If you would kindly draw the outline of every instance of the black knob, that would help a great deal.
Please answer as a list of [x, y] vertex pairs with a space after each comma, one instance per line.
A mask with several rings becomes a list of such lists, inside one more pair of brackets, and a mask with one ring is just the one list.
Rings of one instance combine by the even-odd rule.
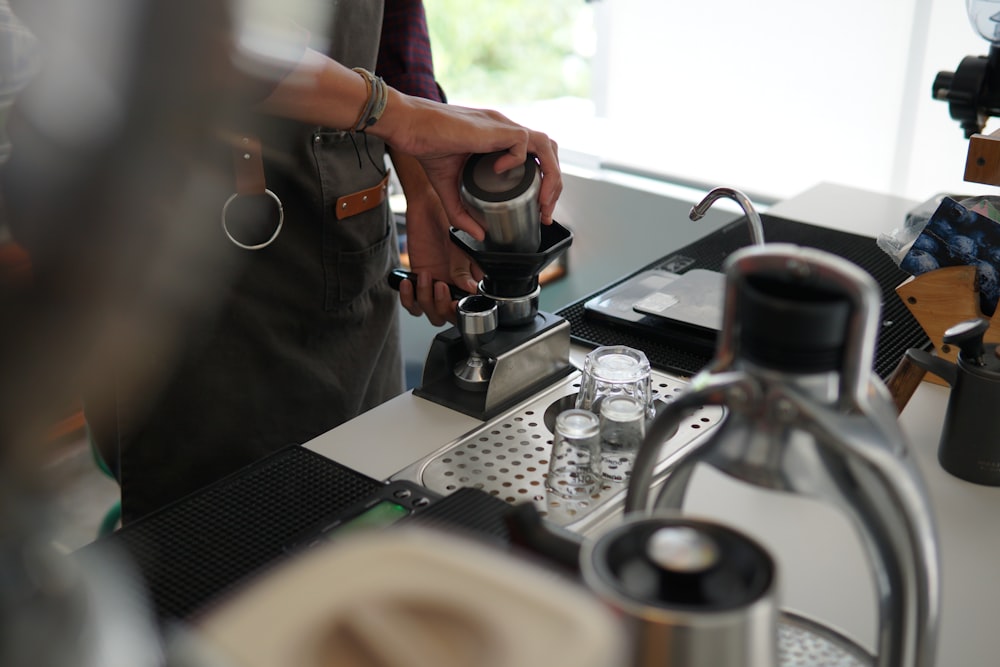
[[985, 365], [984, 358], [985, 349], [983, 343], [983, 338], [990, 325], [988, 320], [978, 318], [958, 323], [947, 329], [942, 339], [945, 344], [958, 346], [960, 350], [959, 356], [961, 360], [972, 365], [981, 367]]
[[936, 76], [932, 84], [932, 97], [937, 100], [946, 101], [948, 100], [949, 93], [953, 85], [954, 76], [954, 72], [940, 71]]

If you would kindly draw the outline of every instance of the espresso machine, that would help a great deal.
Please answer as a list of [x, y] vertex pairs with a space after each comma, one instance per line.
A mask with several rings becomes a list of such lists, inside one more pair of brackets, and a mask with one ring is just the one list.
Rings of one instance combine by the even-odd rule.
[[463, 170], [460, 192], [465, 206], [486, 231], [486, 238], [481, 242], [462, 230], [452, 229], [449, 238], [478, 264], [484, 274], [476, 294], [460, 299], [457, 309], [458, 324], [435, 336], [425, 362], [420, 386], [414, 389], [413, 394], [485, 421], [573, 371], [569, 361], [570, 325], [564, 318], [538, 310], [539, 273], [572, 244], [572, 233], [557, 222], [541, 226], [537, 201], [542, 176], [532, 155], [518, 167], [497, 174], [493, 166], [503, 152], [470, 155]]

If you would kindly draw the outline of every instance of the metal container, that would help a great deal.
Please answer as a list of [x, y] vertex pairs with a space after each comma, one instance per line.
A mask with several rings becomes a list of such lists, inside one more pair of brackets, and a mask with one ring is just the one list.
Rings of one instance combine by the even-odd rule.
[[693, 665], [711, 665], [715, 667], [772, 667], [778, 664], [778, 614], [776, 565], [770, 555], [756, 542], [729, 527], [689, 518], [653, 516], [632, 517], [594, 541], [585, 542], [581, 554], [581, 571], [588, 586], [626, 619], [633, 653], [626, 663], [635, 666], [679, 667]]
[[535, 253], [541, 244], [540, 215], [538, 197], [541, 181], [541, 176], [534, 156], [530, 155], [522, 165], [497, 174], [493, 165], [507, 152], [501, 151], [487, 154], [474, 154], [469, 157], [463, 170], [460, 193], [462, 200], [469, 212], [486, 230], [486, 250], [522, 253]]

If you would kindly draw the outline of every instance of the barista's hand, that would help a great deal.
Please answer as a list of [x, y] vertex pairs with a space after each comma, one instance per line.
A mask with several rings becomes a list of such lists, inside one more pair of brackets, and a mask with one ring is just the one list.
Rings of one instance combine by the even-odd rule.
[[[530, 130], [513, 122], [496, 111], [466, 108], [407, 95], [388, 86], [386, 106], [380, 118], [364, 131], [382, 139], [395, 150], [415, 157], [420, 161], [452, 225], [467, 232], [478, 240], [484, 240], [485, 232], [463, 207], [459, 193], [459, 181], [462, 167], [469, 154], [505, 151], [509, 154], [495, 161], [497, 173], [522, 165], [530, 152], [537, 156], [542, 176], [539, 198], [541, 223], [549, 224], [562, 186], [556, 143], [543, 133]], [[317, 51], [307, 49], [292, 71], [285, 76], [259, 106], [262, 111], [308, 123], [341, 128], [352, 127], [368, 100], [369, 86], [358, 74]]]
[[448, 237], [449, 225], [447, 216], [436, 192], [430, 185], [420, 165], [414, 158], [391, 151], [392, 159], [407, 198], [407, 246], [411, 271], [418, 275], [417, 286], [408, 280], [402, 281], [399, 288], [401, 305], [415, 317], [425, 315], [434, 326], [456, 322], [456, 303], [451, 297], [448, 283], [473, 294], [483, 273]]
[[[395, 150], [415, 157], [420, 161], [452, 225], [467, 232], [478, 240], [484, 240], [485, 232], [463, 207], [459, 193], [459, 181], [462, 167], [469, 154], [505, 151], [509, 154], [495, 161], [498, 174], [524, 163], [529, 152], [537, 156], [542, 176], [539, 200], [541, 222], [549, 225], [562, 185], [556, 143], [543, 133], [530, 130], [513, 122], [496, 111], [466, 108], [407, 95], [388, 86], [386, 106], [380, 118], [364, 131], [382, 139]], [[365, 109], [370, 87], [358, 74], [317, 51], [307, 49], [292, 71], [286, 75], [259, 106], [260, 110], [275, 115], [329, 127], [350, 128], [357, 120], [358, 109]]]
[[542, 177], [539, 199], [542, 224], [550, 224], [555, 206], [562, 189], [562, 183], [557, 144], [544, 133], [530, 130], [515, 123], [496, 111], [465, 108], [407, 96], [392, 90], [384, 117], [368, 131], [384, 138], [394, 149], [414, 156], [420, 161], [443, 206], [452, 225], [467, 232], [478, 240], [484, 240], [485, 232], [463, 207], [459, 193], [461, 171], [469, 154], [506, 150], [508, 154], [495, 162], [498, 174], [524, 163], [529, 152], [537, 156]]

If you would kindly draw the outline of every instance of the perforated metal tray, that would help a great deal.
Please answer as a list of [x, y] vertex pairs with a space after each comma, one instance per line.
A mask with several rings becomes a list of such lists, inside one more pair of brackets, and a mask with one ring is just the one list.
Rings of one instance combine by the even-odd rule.
[[807, 617], [786, 611], [780, 615], [778, 631], [779, 667], [872, 667], [875, 663], [874, 657], [852, 640], [837, 631]]
[[[556, 414], [563, 408], [570, 407], [579, 389], [581, 373], [576, 372], [480, 427], [394, 475], [392, 479], [409, 479], [446, 496], [461, 487], [479, 488], [511, 504], [531, 500], [548, 520], [582, 533], [623, 509], [626, 491], [625, 483], [605, 482], [599, 491], [583, 500], [568, 501], [547, 492], [545, 484], [553, 438], [552, 425]], [[663, 449], [657, 477], [661, 477], [670, 460], [700, 438], [705, 437], [722, 421], [725, 411], [719, 406], [705, 406], [685, 419]], [[655, 402], [663, 406], [687, 386], [686, 381], [654, 371], [652, 377]]]

